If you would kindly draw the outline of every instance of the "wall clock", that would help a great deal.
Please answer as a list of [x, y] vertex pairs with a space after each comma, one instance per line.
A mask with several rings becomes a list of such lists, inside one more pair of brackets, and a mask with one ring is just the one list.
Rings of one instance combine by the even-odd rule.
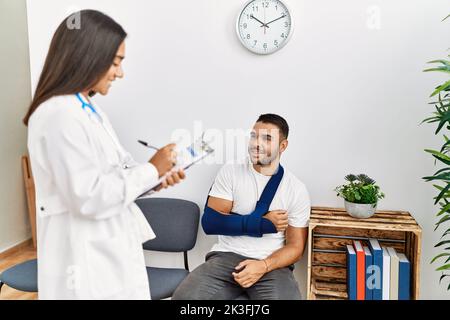
[[291, 37], [293, 30], [293, 23], [291, 13], [286, 5], [281, 0], [250, 0], [244, 7], [238, 16], [236, 29], [241, 43], [249, 50], [254, 53], [264, 55], [273, 53], [279, 50], [285, 46]]

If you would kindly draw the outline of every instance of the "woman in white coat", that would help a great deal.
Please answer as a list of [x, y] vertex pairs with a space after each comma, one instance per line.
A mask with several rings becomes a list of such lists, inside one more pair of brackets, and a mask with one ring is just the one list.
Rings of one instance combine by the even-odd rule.
[[24, 122], [28, 127], [28, 146], [35, 183], [38, 239], [38, 293], [40, 299], [150, 299], [150, 291], [143, 253], [142, 244], [155, 237], [151, 227], [134, 201], [156, 184], [159, 178], [166, 177], [159, 189], [173, 185], [185, 178], [183, 171], [173, 171], [176, 155], [173, 144], [163, 148], [146, 164], [138, 164], [122, 147], [106, 115], [91, 98], [97, 93], [106, 95], [113, 81], [123, 77], [121, 63], [125, 56], [125, 30], [111, 18], [97, 11], [85, 10], [78, 13], [81, 24], [79, 29], [70, 28], [68, 19], [63, 21], [55, 33], [33, 100]]

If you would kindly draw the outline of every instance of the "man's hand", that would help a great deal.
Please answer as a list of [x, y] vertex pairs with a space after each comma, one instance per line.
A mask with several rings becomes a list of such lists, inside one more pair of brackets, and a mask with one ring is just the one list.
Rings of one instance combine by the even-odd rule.
[[244, 288], [248, 288], [252, 286], [264, 276], [267, 271], [266, 263], [264, 261], [256, 260], [244, 260], [235, 268], [237, 272], [233, 272], [232, 274], [235, 280], [240, 286]]
[[269, 212], [265, 215], [262, 217], [269, 220], [273, 223], [276, 228], [278, 232], [283, 232], [287, 229], [288, 225], [288, 215], [287, 211], [283, 210], [275, 210]]

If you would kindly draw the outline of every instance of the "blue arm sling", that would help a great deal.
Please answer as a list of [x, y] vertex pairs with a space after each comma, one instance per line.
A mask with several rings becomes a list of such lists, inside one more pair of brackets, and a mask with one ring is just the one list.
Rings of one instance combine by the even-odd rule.
[[284, 168], [280, 165], [276, 174], [271, 177], [263, 191], [261, 196], [256, 205], [255, 209], [251, 214], [243, 215], [232, 213], [228, 215], [223, 214], [212, 209], [207, 206], [209, 196], [207, 201], [202, 219], [202, 226], [205, 233], [211, 235], [217, 235], [240, 236], [245, 235], [255, 237], [262, 237], [263, 234], [272, 233], [277, 233], [277, 230], [271, 221], [262, 217], [267, 213], [284, 174]]

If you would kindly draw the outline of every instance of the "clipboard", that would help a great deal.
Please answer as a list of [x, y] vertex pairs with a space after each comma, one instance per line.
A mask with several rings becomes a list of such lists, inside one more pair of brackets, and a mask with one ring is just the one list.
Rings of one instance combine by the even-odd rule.
[[[181, 147], [177, 150], [178, 154], [177, 158], [177, 162], [181, 162], [181, 164], [175, 166], [173, 170], [181, 170], [179, 169], [187, 170], [196, 164], [215, 152], [215, 151], [204, 139], [204, 133], [201, 137], [192, 144], [186, 147]], [[137, 198], [144, 198], [153, 194], [160, 187], [165, 178], [164, 176], [160, 178], [155, 186], [151, 187], [151, 189]]]

